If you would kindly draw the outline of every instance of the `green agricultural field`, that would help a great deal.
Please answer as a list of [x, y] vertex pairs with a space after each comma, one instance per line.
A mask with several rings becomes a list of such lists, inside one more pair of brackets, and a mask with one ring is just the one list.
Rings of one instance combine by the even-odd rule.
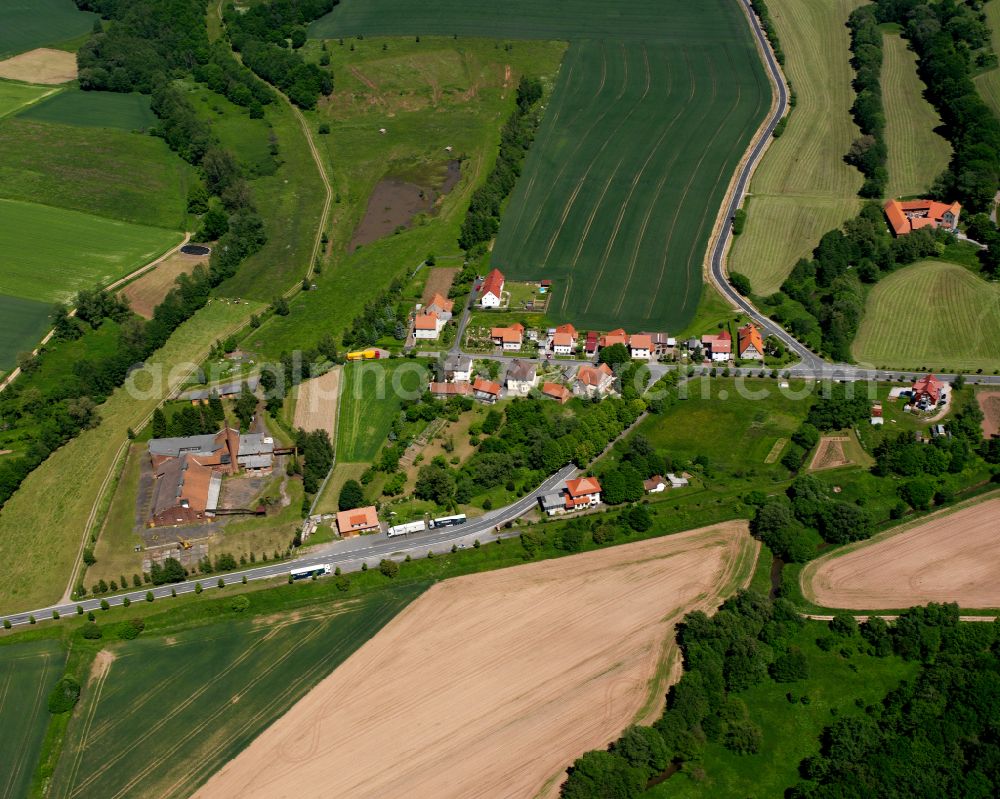
[[49, 314], [52, 306], [48, 303], [0, 294], [0, 373], [14, 368], [16, 356], [20, 353], [33, 350], [49, 328]]
[[823, 234], [855, 214], [859, 203], [856, 194], [863, 181], [861, 174], [842, 160], [859, 132], [848, 113], [854, 99], [847, 18], [861, 0], [832, 0], [828, 2], [804, 2], [800, 0], [768, 0], [786, 60], [784, 71], [798, 97], [783, 136], [774, 140], [760, 164], [751, 183], [747, 223], [744, 233], [735, 240], [729, 260], [729, 270], [749, 276], [755, 293], [766, 295], [776, 291], [799, 258], [808, 256]]
[[884, 61], [882, 75], [882, 86], [886, 120], [889, 182], [885, 193], [890, 197], [899, 197], [925, 193], [940, 173], [947, 167], [951, 152], [950, 143], [935, 130], [942, 124], [939, 115], [923, 95], [925, 88], [916, 71], [916, 55], [907, 48], [907, 42], [897, 34], [885, 34], [883, 38]]
[[337, 459], [348, 462], [372, 462], [384, 443], [393, 420], [399, 412], [402, 400], [419, 398], [428, 379], [426, 367], [415, 361], [371, 362], [347, 364], [344, 369], [344, 385], [341, 395], [337, 436]]
[[852, 351], [857, 361], [882, 367], [906, 369], [926, 368], [941, 371], [956, 369], [992, 371], [1000, 367], [1000, 286], [985, 281], [965, 267], [942, 261], [923, 261], [901, 269], [882, 280], [872, 288], [866, 302], [865, 311]]
[[61, 207], [144, 225], [184, 230], [187, 223], [186, 203], [189, 184], [195, 179], [195, 170], [170, 150], [163, 140], [150, 136], [111, 129], [37, 122], [15, 117], [0, 118], [0, 197]]
[[[1000, 117], [1000, 67], [996, 67], [975, 77], [975, 82], [978, 90], [983, 99], [993, 110]], [[985, 4], [982, 10], [986, 17], [991, 33], [991, 39], [994, 52], [1000, 53], [1000, 3], [990, 2]]]
[[29, 104], [36, 103], [42, 98], [50, 94], [57, 93], [58, 89], [48, 86], [40, 86], [9, 81], [0, 80], [0, 118], [8, 115]]
[[[432, 252], [441, 266], [460, 266], [463, 259], [456, 240], [472, 192], [484, 179], [494, 160], [501, 126], [514, 104], [511, 88], [523, 73], [544, 76], [554, 75], [566, 46], [550, 42], [520, 42], [508, 53], [489, 40], [458, 40], [421, 36], [421, 41], [365, 38], [340, 47], [336, 39], [328, 42], [331, 65], [338, 77], [333, 101], [307, 116], [314, 131], [323, 123], [330, 125], [330, 134], [314, 136], [326, 159], [335, 194], [329, 227], [329, 255], [322, 274], [316, 277], [317, 289], [296, 298], [287, 317], [273, 317], [251, 335], [249, 347], [270, 357], [310, 346], [328, 333], [337, 338], [367, 304], [395, 278], [407, 276]], [[459, 182], [437, 202], [433, 214], [422, 214], [408, 230], [384, 237], [350, 253], [349, 244], [364, 215], [373, 189], [384, 177], [402, 177], [438, 192], [450, 161], [461, 159]], [[302, 195], [309, 213], [316, 214], [322, 195]], [[309, 59], [320, 58], [320, 42], [310, 42], [306, 48]], [[271, 185], [277, 177], [255, 181], [255, 185]], [[505, 66], [511, 66], [510, 82], [506, 80]], [[386, 126], [385, 137], [377, 131]], [[245, 266], [235, 281], [241, 281]]]
[[[714, 799], [744, 799], [748, 797], [778, 797], [800, 780], [798, 769], [801, 760], [820, 751], [820, 732], [837, 718], [863, 715], [863, 705], [875, 705], [901, 681], [915, 676], [919, 665], [894, 656], [879, 658], [857, 651], [866, 647], [859, 634], [843, 643], [853, 652], [848, 658], [840, 654], [841, 645], [828, 652], [821, 651], [815, 640], [830, 634], [826, 623], [808, 621], [796, 637], [795, 643], [808, 658], [809, 679], [784, 684], [768, 679], [734, 696], [747, 705], [750, 720], [764, 732], [760, 751], [751, 755], [735, 754], [718, 743], [708, 742], [699, 765], [703, 778], [696, 780], [681, 772], [641, 795], [649, 799], [710, 797]], [[788, 702], [788, 692], [797, 698], [794, 703]], [[808, 705], [797, 700], [808, 695]], [[861, 699], [862, 709], [854, 703]]]
[[[55, 451], [42, 465], [35, 469], [5, 505], [0, 520], [0, 560], [4, 565], [4, 578], [0, 583], [0, 605], [9, 613], [15, 609], [44, 606], [59, 599], [72, 578], [72, 571], [91, 509], [100, 499], [103, 485], [116, 460], [118, 445], [125, 443], [128, 429], [140, 430], [158, 403], [174, 388], [182, 383], [187, 369], [194, 369], [206, 356], [212, 343], [229, 335], [245, 324], [253, 313], [260, 313], [262, 305], [254, 303], [233, 304], [220, 300], [215, 300], [178, 328], [162, 349], [146, 361], [151, 372], [159, 375], [157, 382], [138, 382], [139, 395], [134, 395], [124, 388], [118, 389], [98, 410], [102, 422]], [[47, 569], [39, 570], [38, 563], [47, 563]]]
[[54, 641], [38, 641], [0, 646], [0, 723], [4, 732], [0, 739], [0, 761], [4, 764], [0, 781], [0, 799], [19, 799], [28, 795], [28, 790], [50, 716], [47, 706], [48, 693], [62, 676], [66, 655], [59, 643]]
[[147, 130], [155, 124], [156, 118], [151, 110], [149, 96], [136, 93], [127, 94], [111, 92], [83, 91], [74, 89], [61, 92], [55, 96], [38, 103], [19, 114], [22, 119], [29, 119], [34, 121], [107, 128], [115, 128], [127, 131]]
[[94, 21], [99, 18], [95, 13], [79, 11], [73, 0], [5, 0], [0, 6], [0, 58], [6, 58], [15, 54], [47, 45], [51, 45], [75, 38], [91, 31]]
[[416, 5], [393, 0], [366, 3], [346, 2], [312, 26], [312, 35], [429, 33], [570, 39], [571, 44], [537, 138], [512, 197], [493, 254], [493, 263], [515, 279], [555, 278], [561, 283], [549, 316], [597, 327], [684, 327], [698, 306], [704, 248], [730, 176], [770, 103], [770, 90], [739, 5], [714, 1], [706, 4], [635, 2], [621, 7], [589, 0], [540, 5], [523, 0], [504, 5], [443, 0]]
[[315, 606], [284, 621], [262, 623], [264, 619], [229, 622], [177, 632], [169, 637], [143, 637], [112, 649], [115, 659], [84, 696], [70, 725], [65, 746], [48, 795], [54, 799], [95, 796], [112, 797], [186, 797], [237, 754], [424, 590], [425, 582], [391, 587], [351, 600]]
[[49, 206], [0, 199], [0, 211], [5, 222], [0, 229], [0, 294], [49, 302], [67, 300], [80, 289], [107, 284], [146, 264], [181, 241], [182, 237], [177, 231], [142, 226]]
[[746, 474], [750, 469], [759, 475], [767, 474], [784, 479], [789, 473], [780, 463], [768, 463], [770, 454], [778, 441], [788, 439], [804, 420], [813, 401], [812, 393], [803, 390], [802, 381], [791, 381], [791, 391], [780, 391], [777, 381], [757, 378], [744, 380], [742, 393], [734, 378], [700, 378], [687, 383], [687, 399], [680, 400], [661, 414], [651, 415], [638, 426], [637, 433], [645, 436], [656, 449], [663, 450], [672, 458], [683, 462], [701, 455], [707, 456], [712, 470]]

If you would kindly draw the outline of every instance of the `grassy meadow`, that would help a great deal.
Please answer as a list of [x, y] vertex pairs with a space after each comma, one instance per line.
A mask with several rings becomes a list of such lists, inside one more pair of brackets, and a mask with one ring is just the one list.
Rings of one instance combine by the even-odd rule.
[[42, 98], [59, 90], [49, 86], [41, 86], [10, 81], [0, 80], [0, 118], [4, 117], [27, 105], [38, 102]]
[[590, 0], [541, 5], [523, 0], [502, 6], [444, 0], [415, 5], [393, 0], [366, 3], [346, 2], [311, 27], [312, 36], [405, 34], [484, 35], [527, 39], [558, 38], [572, 41], [546, 114], [501, 226], [492, 262], [514, 278], [550, 277], [563, 283], [549, 316], [597, 327], [684, 327], [698, 306], [704, 248], [729, 177], [770, 103], [770, 90], [741, 11], [730, 3], [665, 4], [644, 0], [620, 8]]
[[15, 54], [43, 46], [57, 44], [90, 32], [98, 15], [90, 12], [80, 11], [72, 0], [5, 0], [0, 6], [0, 58], [6, 58]]
[[[421, 37], [421, 41], [369, 39], [326, 43], [338, 81], [333, 97], [307, 116], [314, 132], [322, 123], [330, 126], [330, 134], [314, 136], [327, 163], [335, 194], [328, 230], [330, 241], [324, 272], [315, 278], [317, 289], [296, 297], [288, 317], [273, 317], [250, 336], [250, 348], [271, 356], [312, 345], [328, 332], [337, 337], [376, 295], [394, 279], [410, 273], [432, 252], [443, 267], [461, 265], [457, 237], [472, 192], [492, 166], [503, 122], [513, 105], [512, 87], [523, 73], [548, 75], [555, 72], [565, 45], [545, 42], [519, 42], [510, 53], [496, 48], [494, 42]], [[438, 203], [433, 213], [421, 215], [408, 229], [349, 252], [349, 242], [365, 213], [372, 190], [385, 177], [403, 176], [433, 190], [439, 187], [449, 160], [462, 159], [460, 181]], [[302, 197], [310, 209], [317, 209], [322, 198], [318, 191]], [[311, 41], [306, 49], [309, 59], [319, 59], [321, 43]], [[505, 78], [505, 64], [511, 66], [510, 86]], [[276, 180], [270, 176], [254, 183], [263, 184]]]
[[[177, 329], [166, 345], [146, 362], [149, 368], [160, 372], [160, 380], [154, 383], [139, 378], [136, 387], [143, 392], [135, 398], [124, 387], [117, 390], [98, 410], [102, 421], [56, 451], [30, 475], [6, 504], [0, 519], [0, 559], [4, 564], [4, 579], [0, 583], [0, 602], [6, 609], [36, 607], [58, 600], [73, 576], [72, 571], [82, 541], [89, 532], [85, 527], [92, 507], [101, 501], [106, 479], [117, 460], [118, 445], [125, 442], [128, 429], [140, 430], [160, 400], [203, 359], [212, 343], [241, 327], [262, 306], [251, 303], [233, 304], [216, 299]], [[39, 570], [38, 563], [47, 563], [47, 569]]]
[[59, 93], [52, 97], [36, 104], [19, 114], [20, 118], [42, 122], [118, 129], [128, 131], [146, 130], [155, 124], [156, 118], [151, 110], [149, 96], [136, 93], [125, 94], [113, 92], [85, 91], [70, 89]]
[[36, 641], [0, 646], [0, 723], [4, 732], [0, 739], [0, 760], [4, 765], [0, 779], [0, 799], [20, 799], [28, 795], [31, 780], [50, 716], [47, 706], [48, 693], [62, 676], [67, 654], [57, 641]]
[[[764, 732], [760, 751], [751, 755], [737, 755], [718, 743], [708, 742], [699, 765], [704, 778], [694, 779], [686, 773], [677, 774], [642, 794], [646, 799], [711, 797], [715, 799], [744, 799], [748, 797], [778, 797], [800, 780], [798, 768], [801, 760], [819, 752], [821, 731], [838, 718], [864, 715], [864, 705], [877, 705], [885, 695], [902, 681], [915, 675], [919, 665], [895, 656], [880, 658], [866, 654], [867, 646], [858, 634], [843, 643], [848, 655], [842, 654], [840, 645], [827, 653], [815, 641], [830, 634], [824, 622], [807, 621], [793, 641], [807, 657], [809, 679], [784, 684], [768, 679], [734, 696], [747, 705], [750, 720]], [[793, 703], [786, 697], [790, 692], [797, 700]], [[808, 704], [798, 699], [808, 696]]]
[[150, 136], [103, 128], [37, 122], [8, 116], [0, 122], [0, 197], [55, 206], [139, 224], [183, 230], [187, 223], [186, 203], [188, 188], [195, 175], [195, 169], [171, 152], [164, 141]]
[[52, 307], [49, 303], [0, 294], [0, 373], [12, 369], [19, 353], [33, 350], [49, 328], [49, 314]]
[[772, 142], [752, 179], [745, 232], [736, 238], [729, 260], [729, 270], [749, 276], [756, 294], [767, 295], [777, 290], [798, 259], [808, 255], [825, 232], [838, 226], [855, 213], [860, 204], [856, 194], [863, 180], [859, 171], [843, 162], [843, 156], [859, 133], [848, 112], [854, 100], [847, 17], [861, 0], [833, 0], [826, 2], [795, 0], [769, 0], [768, 5], [787, 59], [783, 69], [798, 97], [783, 135]]
[[342, 391], [336, 444], [337, 458], [347, 462], [371, 462], [384, 444], [392, 422], [400, 410], [403, 392], [410, 398], [418, 398], [428, 380], [426, 367], [415, 361], [404, 360], [386, 363], [374, 362], [348, 364], [344, 368], [344, 386]]
[[916, 54], [907, 48], [907, 42], [897, 34], [885, 34], [883, 38], [884, 61], [882, 75], [883, 99], [885, 110], [889, 181], [886, 191], [887, 196], [898, 197], [924, 194], [939, 174], [947, 167], [951, 152], [950, 143], [935, 130], [942, 124], [939, 115], [923, 95], [925, 87], [916, 72]]
[[177, 231], [138, 225], [51, 206], [0, 199], [0, 212], [5, 222], [0, 228], [0, 294], [47, 302], [65, 301], [81, 289], [107, 284], [139, 268], [180, 242], [183, 236]]
[[[994, 68], [975, 77], [975, 82], [980, 95], [987, 104], [993, 109], [994, 113], [1000, 116], [1000, 66]], [[994, 52], [1000, 53], [1000, 4], [993, 2], [986, 2], [981, 11], [986, 14], [987, 23], [991, 32], [991, 41]]]
[[185, 798], [240, 751], [423, 591], [425, 583], [389, 587], [355, 599], [318, 605], [303, 612], [272, 619], [235, 620], [178, 632], [168, 637], [145, 637], [113, 647], [110, 665], [85, 694], [68, 729], [66, 743], [48, 795], [54, 799], [90, 796]]
[[1000, 367], [1000, 285], [987, 282], [965, 267], [943, 261], [923, 261], [903, 268], [883, 279], [871, 289], [866, 302], [865, 311], [852, 351], [856, 360], [879, 367], [949, 371], [953, 369], [994, 371]]

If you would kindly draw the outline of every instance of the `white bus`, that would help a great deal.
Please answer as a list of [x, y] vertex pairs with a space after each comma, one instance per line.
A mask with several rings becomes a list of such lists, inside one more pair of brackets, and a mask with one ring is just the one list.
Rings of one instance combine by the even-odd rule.
[[397, 525], [389, 528], [387, 532], [388, 537], [391, 537], [424, 531], [427, 528], [423, 520]]
[[290, 570], [290, 574], [293, 580], [305, 579], [327, 575], [331, 573], [331, 566], [328, 564], [318, 564], [311, 566], [305, 566]]
[[430, 528], [437, 528], [464, 524], [468, 521], [465, 513], [451, 516], [437, 518], [430, 521]]

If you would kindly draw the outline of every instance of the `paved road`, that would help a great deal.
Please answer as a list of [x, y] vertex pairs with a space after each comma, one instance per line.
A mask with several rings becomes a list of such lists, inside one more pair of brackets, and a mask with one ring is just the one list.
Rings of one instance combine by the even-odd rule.
[[[102, 597], [112, 606], [121, 606], [125, 597], [134, 603], [145, 602], [146, 593], [151, 590], [156, 599], [170, 597], [172, 591], [179, 595], [193, 592], [199, 581], [205, 590], [216, 589], [220, 578], [227, 584], [241, 583], [244, 576], [250, 581], [271, 579], [287, 575], [292, 568], [322, 564], [338, 567], [344, 572], [359, 571], [363, 562], [374, 568], [384, 558], [403, 560], [408, 553], [413, 557], [424, 557], [429, 550], [445, 552], [455, 545], [460, 547], [471, 546], [477, 538], [484, 544], [503, 536], [497, 531], [507, 522], [519, 518], [536, 504], [538, 495], [553, 491], [564, 481], [576, 473], [576, 467], [570, 464], [551, 476], [532, 492], [510, 505], [486, 514], [463, 525], [390, 538], [385, 534], [363, 536], [316, 547], [300, 558], [222, 574], [203, 575], [197, 579], [163, 586], [148, 586], [129, 592]], [[75, 602], [64, 603], [6, 616], [14, 626], [29, 624], [29, 615], [40, 621], [52, 618], [52, 611], [56, 609], [62, 617], [76, 616], [78, 605], [85, 611], [100, 610], [101, 598], [90, 598]]]

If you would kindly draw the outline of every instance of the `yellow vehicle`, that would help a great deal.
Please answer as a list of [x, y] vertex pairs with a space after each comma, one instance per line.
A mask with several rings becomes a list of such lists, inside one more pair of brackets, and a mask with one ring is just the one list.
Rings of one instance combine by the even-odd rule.
[[188, 550], [192, 548], [191, 542], [179, 535], [177, 536], [178, 540], [179, 546], [183, 548], [184, 550]]
[[382, 358], [382, 351], [378, 349], [367, 349], [365, 350], [348, 352], [346, 357], [348, 361], [369, 360]]

